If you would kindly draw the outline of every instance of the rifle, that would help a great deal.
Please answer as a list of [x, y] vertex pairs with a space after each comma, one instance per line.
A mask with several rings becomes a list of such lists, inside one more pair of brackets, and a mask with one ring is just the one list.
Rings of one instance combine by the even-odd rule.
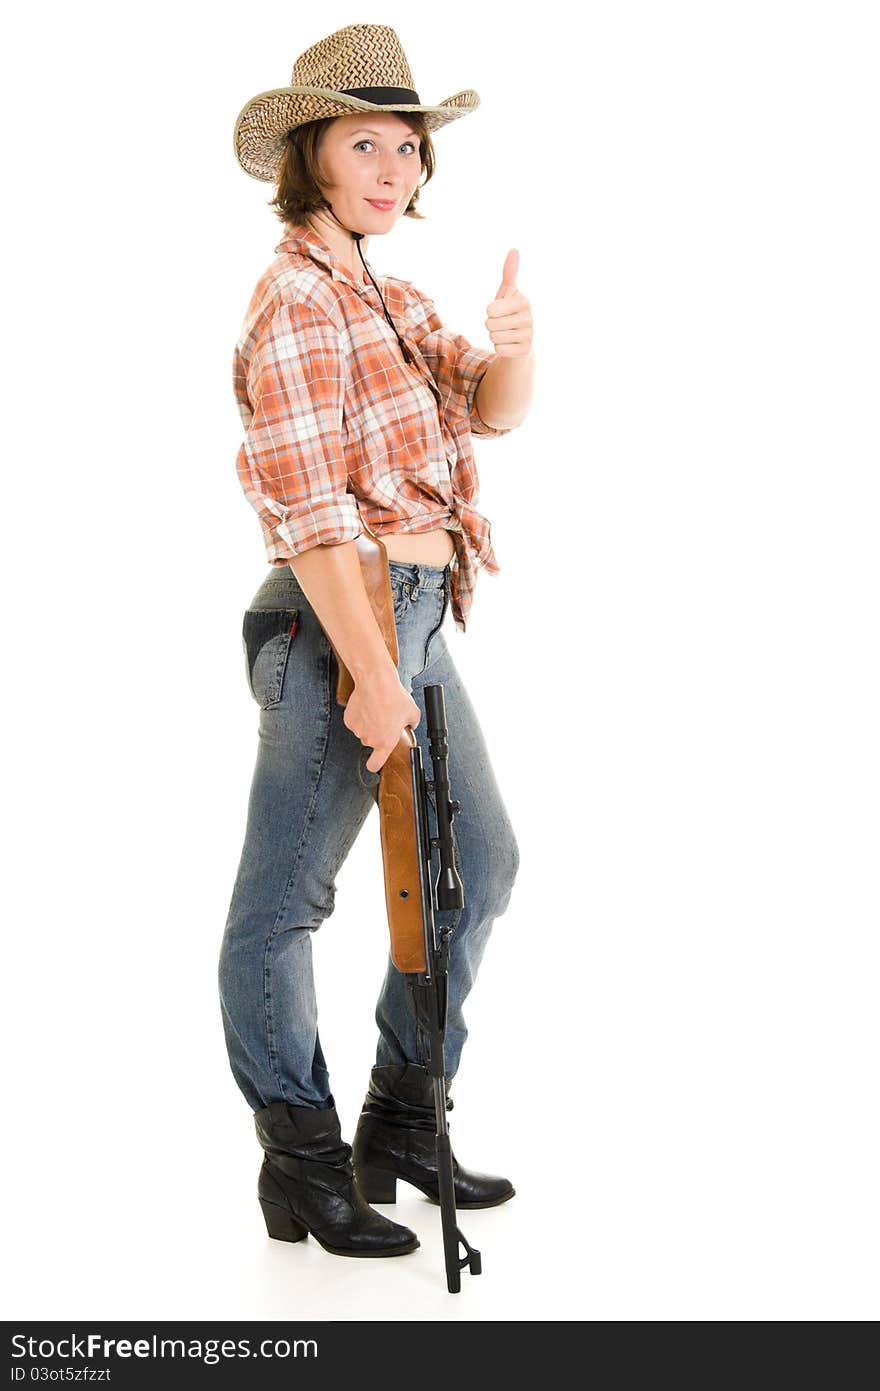
[[[409, 1006], [428, 1045], [426, 1069], [432, 1080], [436, 1122], [435, 1138], [442, 1231], [448, 1292], [460, 1292], [460, 1271], [467, 1266], [471, 1275], [481, 1274], [481, 1252], [471, 1247], [457, 1225], [451, 1144], [447, 1126], [444, 1045], [447, 1012], [448, 948], [452, 927], [437, 929], [433, 912], [464, 907], [464, 890], [454, 862], [452, 819], [461, 806], [451, 798], [448, 771], [448, 737], [443, 686], [425, 685], [426, 726], [434, 778], [426, 779], [420, 748], [412, 726], [404, 726], [399, 741], [379, 772], [378, 800], [386, 902], [393, 964], [405, 975]], [[355, 542], [367, 594], [389, 652], [397, 666], [399, 654], [386, 549], [367, 527]], [[344, 707], [354, 690], [353, 678], [331, 642], [338, 663], [337, 702]], [[428, 790], [433, 794], [438, 834], [430, 835]], [[439, 852], [439, 869], [435, 885], [431, 881], [433, 848]]]

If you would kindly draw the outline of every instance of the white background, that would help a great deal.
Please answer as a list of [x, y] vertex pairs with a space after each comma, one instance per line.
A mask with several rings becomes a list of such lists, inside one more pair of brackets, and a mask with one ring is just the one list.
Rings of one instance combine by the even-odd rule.
[[[6, 1318], [57, 1319], [855, 1320], [876, 1318], [878, 795], [878, 124], [876, 7], [857, 3], [547, 3], [523, 16], [502, 3], [299, 7], [214, 3], [38, 5], [5, 56], [5, 652], [5, 1178]], [[215, 966], [242, 839], [258, 717], [244, 679], [240, 617], [266, 571], [259, 528], [234, 475], [241, 430], [231, 390], [231, 354], [251, 291], [281, 237], [266, 185], [245, 176], [231, 152], [234, 118], [250, 95], [288, 81], [295, 56], [333, 29], [364, 19], [396, 27], [425, 101], [476, 87], [480, 110], [436, 134], [438, 169], [419, 206], [429, 216], [370, 243], [373, 266], [415, 280], [454, 329], [489, 347], [483, 320], [511, 246], [534, 314], [538, 375], [532, 412], [511, 436], [475, 444], [501, 575], [481, 574], [469, 632], [448, 637], [479, 712], [522, 851], [521, 873], [472, 995], [451, 1136], [463, 1163], [512, 1177], [516, 1199], [460, 1220], [485, 1265], [456, 1298], [445, 1293], [437, 1210], [408, 1187], [393, 1214], [421, 1235], [417, 1254], [372, 1263], [268, 1241], [255, 1195], [261, 1150], [225, 1059]], [[375, 814], [339, 876], [336, 911], [315, 940], [322, 1033], [345, 1137], [351, 1140], [376, 1041], [372, 1013], [388, 949]]]

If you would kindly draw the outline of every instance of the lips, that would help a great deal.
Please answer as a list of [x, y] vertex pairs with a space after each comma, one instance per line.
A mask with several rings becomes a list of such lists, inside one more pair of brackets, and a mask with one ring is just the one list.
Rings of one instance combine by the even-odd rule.
[[365, 199], [373, 206], [380, 210], [391, 210], [396, 204], [396, 200], [383, 200]]

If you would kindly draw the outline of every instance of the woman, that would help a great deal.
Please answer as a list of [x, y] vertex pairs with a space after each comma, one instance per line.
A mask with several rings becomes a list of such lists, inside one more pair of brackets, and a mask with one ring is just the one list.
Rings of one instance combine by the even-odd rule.
[[[397, 36], [385, 26], [358, 23], [329, 36], [297, 59], [290, 87], [261, 94], [246, 105], [236, 122], [236, 155], [248, 174], [277, 184], [273, 205], [286, 226], [278, 254], [255, 288], [235, 354], [235, 389], [246, 433], [236, 464], [246, 495], [259, 516], [271, 569], [245, 613], [243, 632], [249, 688], [260, 708], [260, 734], [244, 843], [220, 953], [219, 980], [223, 1024], [233, 1076], [252, 1108], [264, 1158], [257, 1190], [270, 1236], [296, 1241], [311, 1233], [333, 1254], [376, 1257], [409, 1253], [419, 1245], [416, 1234], [373, 1210], [368, 1202], [393, 1202], [399, 1177], [437, 1198], [432, 1087], [401, 974], [390, 961], [376, 1010], [379, 1047], [352, 1147], [343, 1140], [317, 1026], [310, 937], [334, 908], [335, 877], [377, 797], [378, 772], [410, 723], [430, 764], [418, 700], [425, 682], [443, 684], [450, 737], [449, 775], [456, 799], [455, 846], [467, 903], [452, 918], [445, 1064], [448, 1081], [454, 1078], [467, 1032], [462, 1015], [493, 921], [507, 907], [519, 856], [478, 722], [440, 632], [449, 606], [463, 631], [479, 565], [497, 571], [486, 521], [475, 509], [478, 484], [469, 435], [501, 436], [520, 422], [531, 386], [531, 317], [512, 281], [511, 259], [488, 321], [498, 352], [485, 354], [443, 327], [431, 301], [403, 279], [372, 276], [361, 245], [414, 212], [421, 171], [434, 172], [430, 131], [476, 108], [477, 93], [463, 92], [436, 107], [421, 105]], [[385, 544], [389, 565], [400, 657], [395, 667], [367, 598], [354, 541], [365, 525]], [[514, 1195], [509, 1180], [466, 1170], [455, 1162], [455, 1200], [461, 1208], [495, 1205]], [[335, 701], [338, 653], [354, 677], [354, 690], [344, 708]]]

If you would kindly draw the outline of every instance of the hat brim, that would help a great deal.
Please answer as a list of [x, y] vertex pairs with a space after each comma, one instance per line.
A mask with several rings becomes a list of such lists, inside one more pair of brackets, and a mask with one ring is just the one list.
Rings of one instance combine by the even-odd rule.
[[259, 93], [247, 102], [236, 119], [233, 138], [236, 158], [246, 173], [259, 180], [269, 182], [276, 179], [288, 131], [306, 122], [362, 111], [389, 112], [411, 112], [423, 114], [429, 131], [433, 131], [475, 110], [480, 104], [479, 94], [471, 89], [465, 89], [435, 106], [412, 104], [378, 104], [321, 87], [287, 86]]

